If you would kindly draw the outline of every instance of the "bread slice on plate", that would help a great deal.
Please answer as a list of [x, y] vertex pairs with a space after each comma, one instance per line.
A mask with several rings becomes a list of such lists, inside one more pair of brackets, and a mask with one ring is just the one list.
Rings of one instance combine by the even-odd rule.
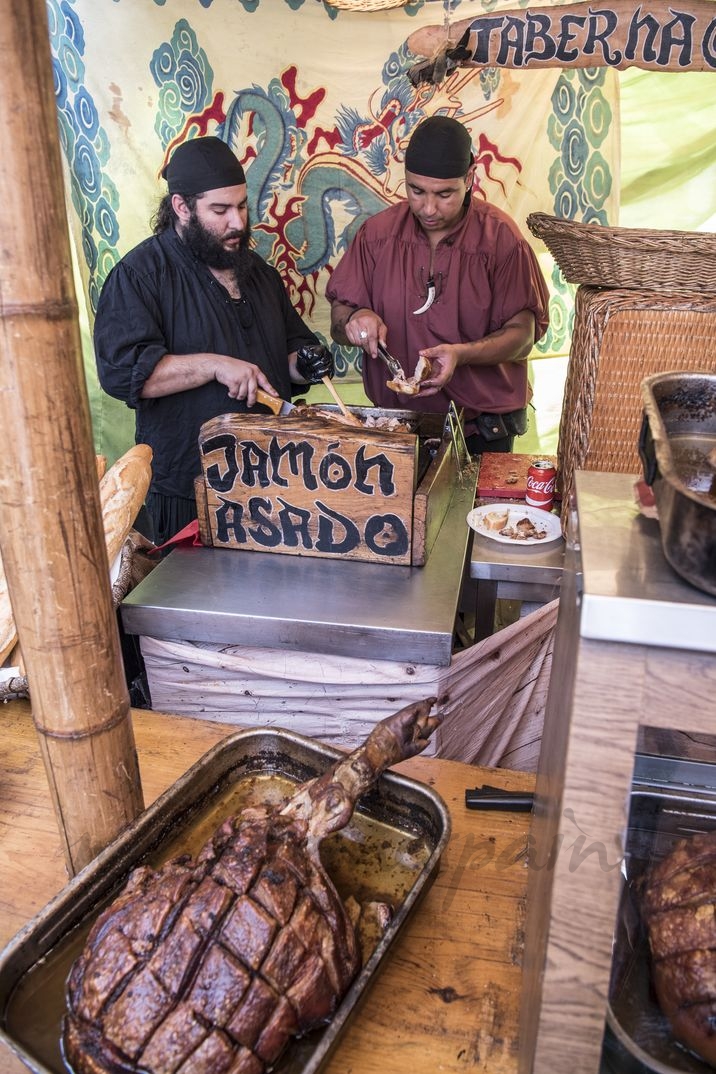
[[507, 526], [509, 518], [509, 510], [496, 509], [485, 513], [482, 520], [485, 528], [492, 531], [499, 531]]

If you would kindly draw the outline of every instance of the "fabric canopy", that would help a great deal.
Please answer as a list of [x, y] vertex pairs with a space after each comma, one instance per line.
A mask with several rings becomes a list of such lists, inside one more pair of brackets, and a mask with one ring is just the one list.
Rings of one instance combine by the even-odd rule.
[[[329, 274], [362, 220], [403, 195], [403, 150], [412, 129], [425, 115], [457, 115], [470, 128], [478, 161], [479, 194], [511, 212], [537, 250], [551, 290], [550, 329], [534, 356], [565, 355], [569, 352], [574, 286], [566, 284], [542, 245], [527, 233], [525, 219], [531, 211], [602, 223], [693, 229], [712, 226], [716, 208], [713, 73], [662, 74], [634, 69], [621, 73], [605, 67], [532, 70], [457, 68], [438, 85], [413, 86], [408, 76], [417, 59], [406, 42], [422, 28], [443, 27], [446, 42], [459, 21], [515, 8], [508, 0], [416, 0], [398, 8], [368, 12], [340, 10], [320, 0], [158, 0], [140, 5], [129, 0], [47, 0], [60, 132], [66, 160], [70, 223], [75, 245], [78, 287], [86, 340], [86, 365], [97, 451], [113, 461], [133, 442], [133, 414], [99, 390], [89, 338], [98, 295], [111, 265], [149, 233], [150, 217], [166, 187], [159, 173], [173, 145], [198, 134], [217, 134], [235, 148], [246, 169], [253, 226], [259, 252], [278, 267], [300, 312], [327, 343], [329, 310], [323, 295]], [[335, 347], [338, 378], [359, 380], [359, 352]]]

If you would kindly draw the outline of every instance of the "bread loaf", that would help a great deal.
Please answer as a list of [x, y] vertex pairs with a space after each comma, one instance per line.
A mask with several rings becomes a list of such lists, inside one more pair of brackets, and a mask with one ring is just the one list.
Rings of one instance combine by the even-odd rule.
[[109, 565], [113, 564], [144, 502], [151, 479], [152, 450], [148, 445], [140, 444], [130, 449], [110, 467], [100, 481], [100, 497]]
[[486, 512], [483, 518], [483, 523], [486, 529], [493, 531], [498, 531], [506, 527], [509, 519], [509, 510], [496, 510], [494, 511]]
[[659, 1005], [670, 1024], [675, 1038], [709, 1063], [716, 1066], [716, 871], [716, 831], [697, 834], [679, 842], [670, 854], [655, 866], [646, 877], [643, 888], [643, 914], [647, 928], [652, 959], [652, 978]]
[[[144, 501], [151, 478], [152, 449], [147, 445], [141, 444], [129, 449], [102, 477], [100, 483], [100, 497], [108, 558], [110, 567], [118, 555]], [[17, 640], [17, 635], [4, 567], [0, 556], [0, 666], [2, 666], [13, 651]], [[102, 461], [105, 456], [96, 456], [97, 472], [103, 469]]]
[[0, 667], [4, 664], [14, 647], [17, 639], [13, 613], [10, 600], [7, 581], [2, 561], [0, 555]]

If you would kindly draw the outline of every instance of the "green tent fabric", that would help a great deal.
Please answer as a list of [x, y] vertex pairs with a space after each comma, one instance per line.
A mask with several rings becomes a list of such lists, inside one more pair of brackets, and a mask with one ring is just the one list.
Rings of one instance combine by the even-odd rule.
[[702, 72], [661, 73], [632, 69], [620, 73], [622, 149], [620, 225], [638, 228], [655, 228], [697, 231], [716, 231], [716, 75]]
[[[633, 68], [619, 73], [621, 140], [620, 193], [619, 219], [613, 223], [624, 227], [716, 232], [716, 75], [702, 72], [662, 73]], [[562, 358], [531, 362], [531, 379], [535, 393], [536, 415], [527, 435], [518, 442], [518, 450], [528, 452], [556, 453], [562, 398], [568, 358], [566, 353]]]

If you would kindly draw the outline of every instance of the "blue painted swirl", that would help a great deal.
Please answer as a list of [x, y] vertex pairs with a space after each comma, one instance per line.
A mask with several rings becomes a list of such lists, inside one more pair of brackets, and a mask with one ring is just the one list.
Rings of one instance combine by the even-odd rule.
[[70, 175], [70, 199], [81, 229], [81, 252], [89, 273], [88, 293], [92, 310], [96, 310], [96, 301], [107, 273], [119, 258], [116, 246], [119, 239], [119, 227], [116, 213], [119, 207], [118, 191], [106, 170], [110, 155], [109, 138], [100, 123], [96, 104], [85, 85], [85, 37], [82, 24], [71, 0], [46, 0], [60, 145], [68, 163]]

